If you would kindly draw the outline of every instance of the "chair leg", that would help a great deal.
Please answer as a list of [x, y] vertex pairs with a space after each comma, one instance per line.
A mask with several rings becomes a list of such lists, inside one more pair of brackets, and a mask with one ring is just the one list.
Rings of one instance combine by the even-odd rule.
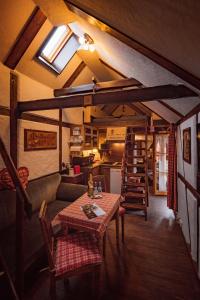
[[121, 229], [122, 239], [122, 243], [124, 243], [124, 215], [122, 215], [121, 218]]
[[51, 300], [56, 300], [56, 283], [55, 279], [53, 275], [51, 275], [50, 280], [50, 294]]

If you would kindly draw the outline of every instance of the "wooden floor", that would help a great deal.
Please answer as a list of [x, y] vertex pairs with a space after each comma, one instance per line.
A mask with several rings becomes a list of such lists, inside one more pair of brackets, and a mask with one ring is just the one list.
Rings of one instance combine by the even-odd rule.
[[[143, 217], [134, 215], [126, 215], [125, 246], [121, 245], [118, 251], [115, 242], [115, 232], [113, 224], [109, 227], [108, 234], [105, 264], [102, 271], [101, 293], [102, 295], [101, 299], [130, 300], [158, 300], [195, 300], [200, 299], [200, 286], [187, 252], [186, 246], [179, 227], [174, 220], [173, 214], [166, 206], [166, 201], [163, 197], [151, 198], [148, 214], [148, 220], [146, 223]], [[58, 282], [57, 289], [58, 300], [93, 299], [91, 292], [91, 276], [86, 276], [70, 280], [70, 287], [67, 293], [64, 288], [63, 282]], [[26, 298], [30, 300], [45, 300], [49, 299], [49, 281], [45, 274], [40, 274]]]

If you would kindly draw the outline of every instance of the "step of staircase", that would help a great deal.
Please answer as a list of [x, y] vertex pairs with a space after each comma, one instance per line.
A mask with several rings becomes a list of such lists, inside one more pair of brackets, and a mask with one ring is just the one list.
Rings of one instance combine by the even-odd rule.
[[135, 164], [126, 162], [125, 165], [128, 167], [139, 167], [144, 168], [145, 166], [145, 164]]
[[145, 173], [130, 173], [126, 172], [128, 173], [125, 172], [125, 175], [128, 177], [142, 177], [146, 175]]
[[124, 202], [121, 204], [124, 208], [129, 209], [135, 209], [142, 210], [146, 210], [146, 208], [147, 208], [145, 204], [130, 203]]
[[127, 183], [129, 182], [121, 184], [124, 186], [122, 187], [145, 187], [145, 183], [138, 183], [132, 182], [134, 183]]
[[145, 198], [146, 197], [146, 193], [131, 192], [126, 192], [124, 195], [125, 198], [135, 198], [133, 199], [141, 198]]

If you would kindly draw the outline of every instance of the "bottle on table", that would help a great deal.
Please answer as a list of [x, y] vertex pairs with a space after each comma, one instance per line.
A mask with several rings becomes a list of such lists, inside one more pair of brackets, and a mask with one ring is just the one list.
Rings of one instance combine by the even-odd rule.
[[92, 197], [94, 193], [93, 180], [92, 175], [90, 172], [88, 183], [88, 196], [91, 197]]
[[102, 188], [101, 181], [99, 181], [98, 188], [98, 193], [102, 193]]

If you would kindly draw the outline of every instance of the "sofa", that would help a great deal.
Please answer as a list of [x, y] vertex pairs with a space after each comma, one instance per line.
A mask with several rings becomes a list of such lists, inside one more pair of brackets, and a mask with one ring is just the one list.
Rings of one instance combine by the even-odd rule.
[[[32, 206], [32, 210], [33, 214], [30, 220], [25, 215], [24, 222], [24, 261], [25, 271], [32, 265], [34, 261], [40, 257], [44, 251], [44, 244], [38, 216], [39, 211], [42, 201], [45, 200], [48, 204], [48, 209], [47, 214], [49, 219], [52, 220], [57, 213], [86, 192], [87, 188], [86, 186], [77, 184], [65, 183], [61, 182], [61, 175], [58, 173], [40, 178], [29, 182], [26, 190], [29, 196]], [[15, 231], [16, 193], [10, 190], [4, 190], [0, 192], [0, 246], [2, 253], [6, 260], [10, 273], [14, 275], [15, 269], [16, 234]]]

